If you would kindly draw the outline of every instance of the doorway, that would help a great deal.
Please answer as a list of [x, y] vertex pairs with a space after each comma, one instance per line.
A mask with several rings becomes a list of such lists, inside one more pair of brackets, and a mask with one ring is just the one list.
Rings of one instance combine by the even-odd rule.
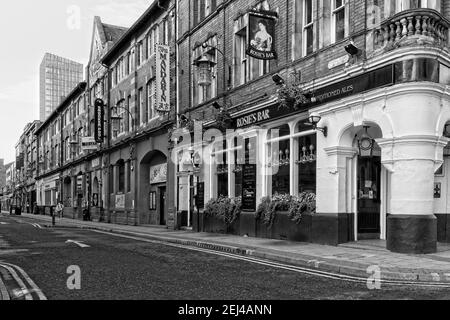
[[166, 205], [166, 187], [160, 187], [159, 190], [159, 198], [160, 196], [159, 203], [160, 203], [159, 207], [160, 225], [166, 225], [166, 217], [165, 213]]
[[381, 213], [381, 182], [381, 157], [377, 156], [359, 156], [358, 158], [357, 197], [357, 207], [358, 211], [357, 218], [357, 226], [358, 238], [359, 240], [370, 239], [380, 239], [381, 229], [380, 223]]

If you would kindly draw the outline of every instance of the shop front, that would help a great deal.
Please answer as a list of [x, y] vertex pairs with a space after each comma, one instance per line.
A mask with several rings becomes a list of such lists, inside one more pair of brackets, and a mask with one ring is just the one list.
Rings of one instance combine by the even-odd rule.
[[56, 207], [60, 191], [60, 179], [59, 175], [52, 175], [54, 176], [47, 177], [37, 181], [36, 184], [37, 201], [37, 206], [40, 214], [47, 215], [51, 215], [55, 207]]
[[[302, 241], [332, 245], [369, 239], [385, 240], [387, 248], [393, 252], [412, 253], [435, 253], [437, 240], [448, 241], [448, 209], [445, 204], [448, 179], [443, 172], [448, 165], [443, 152], [449, 141], [444, 132], [450, 120], [450, 103], [442, 66], [433, 62], [417, 59], [385, 66], [316, 90], [314, 100], [299, 109], [280, 108], [277, 98], [233, 115], [235, 122], [234, 129], [224, 133], [207, 131], [203, 137], [201, 173], [200, 183], [204, 183], [203, 195], [195, 188], [193, 197], [203, 196], [205, 204], [220, 197], [231, 198], [242, 203], [239, 217], [233, 220], [233, 227], [220, 229], [242, 235]], [[197, 230], [204, 231], [208, 218], [204, 214]], [[435, 65], [427, 74], [420, 71], [423, 64]], [[191, 191], [184, 196], [189, 199]]]
[[104, 204], [103, 180], [101, 164], [101, 157], [90, 160], [90, 164], [91, 172], [87, 174], [89, 175], [90, 188], [89, 192], [90, 206], [90, 215], [94, 221], [104, 221], [105, 218], [104, 213]]

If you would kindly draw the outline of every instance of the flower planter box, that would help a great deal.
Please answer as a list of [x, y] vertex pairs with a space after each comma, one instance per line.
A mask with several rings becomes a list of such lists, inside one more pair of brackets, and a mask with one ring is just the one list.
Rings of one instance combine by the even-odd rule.
[[236, 235], [240, 235], [240, 221], [239, 217], [235, 222], [229, 226], [226, 225], [225, 222], [218, 218], [214, 216], [205, 216], [202, 212], [203, 220], [203, 232], [212, 233], [231, 234]]
[[241, 214], [239, 220], [240, 234], [241, 236], [256, 237], [257, 224], [255, 218], [255, 213], [253, 212], [241, 212]]
[[303, 214], [302, 220], [300, 224], [297, 224], [289, 219], [287, 212], [277, 212], [273, 225], [269, 228], [260, 221], [257, 222], [257, 229], [256, 236], [260, 238], [283, 240], [295, 241], [300, 242], [308, 242], [311, 240], [312, 220], [312, 214]]

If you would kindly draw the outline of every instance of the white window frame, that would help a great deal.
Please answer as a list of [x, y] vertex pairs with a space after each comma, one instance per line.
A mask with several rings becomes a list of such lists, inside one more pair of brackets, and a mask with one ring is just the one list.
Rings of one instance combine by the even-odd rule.
[[[302, 27], [302, 44], [303, 48], [302, 52], [303, 56], [307, 56], [315, 51], [314, 44], [314, 33], [315, 35], [314, 28], [314, 17], [315, 1], [311, 0], [311, 21], [307, 23], [307, 15], [306, 8], [307, 8], [306, 4], [308, 0], [303, 0], [302, 3], [303, 26]], [[312, 28], [313, 34], [313, 51], [310, 53], [307, 52], [307, 33], [309, 28]]]
[[156, 83], [155, 78], [154, 78], [147, 83], [147, 105], [146, 105], [148, 117], [148, 121], [150, 121], [158, 117], [156, 113], [155, 108], [156, 100], [155, 102], [156, 96]]
[[[317, 135], [316, 130], [297, 131], [298, 124], [306, 121], [306, 117], [302, 120], [295, 119], [297, 120], [287, 123], [279, 122], [270, 126], [264, 138], [264, 149], [265, 157], [264, 155], [265, 180], [265, 190], [262, 191], [268, 196], [272, 196], [273, 191], [272, 188], [272, 168], [268, 162], [272, 155], [272, 144], [281, 142], [282, 141], [289, 141], [290, 149], [290, 188], [289, 186], [290, 195], [295, 196], [299, 195], [299, 165], [296, 163], [299, 158], [299, 138], [311, 135]], [[285, 124], [289, 125], [290, 131], [289, 135], [273, 138], [269, 138], [270, 130], [278, 128]], [[271, 152], [270, 156], [268, 153], [269, 149]], [[317, 172], [316, 174], [316, 184], [317, 182]]]
[[[247, 45], [247, 38], [248, 18], [241, 17], [238, 19], [244, 19], [240, 29], [234, 32], [234, 42], [235, 49], [239, 49], [239, 57], [233, 57], [241, 71], [240, 74], [239, 83], [237, 83], [237, 79], [235, 78], [233, 85], [235, 87], [242, 85], [248, 82], [256, 79], [270, 72], [270, 61], [266, 60], [262, 60], [250, 57], [248, 57], [246, 53]], [[252, 68], [255, 63], [259, 63], [258, 69], [259, 73], [255, 75], [253, 73], [253, 68]], [[234, 50], [234, 54], [238, 50]]]
[[338, 13], [342, 10], [344, 10], [344, 39], [349, 36], [348, 11], [348, 7], [347, 7], [349, 3], [348, 0], [342, 0], [342, 4], [340, 7], [336, 8], [336, 0], [332, 0], [331, 9], [331, 43], [334, 43], [338, 41], [341, 41], [343, 39], [337, 40], [336, 39], [336, 17]]

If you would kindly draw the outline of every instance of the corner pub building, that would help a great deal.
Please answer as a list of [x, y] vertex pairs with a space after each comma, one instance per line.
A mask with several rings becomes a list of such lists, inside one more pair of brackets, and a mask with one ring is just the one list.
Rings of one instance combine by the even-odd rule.
[[[259, 237], [290, 238], [289, 224], [282, 230], [262, 231], [254, 217], [256, 209], [263, 197], [279, 194], [297, 195], [304, 191], [316, 193], [316, 213], [301, 222], [305, 227], [301, 241], [333, 245], [366, 239], [384, 239], [388, 250], [403, 253], [432, 253], [437, 251], [437, 242], [450, 242], [449, 194], [450, 156], [449, 138], [450, 134], [450, 75], [449, 34], [450, 2], [437, 0], [419, 1], [337, 1], [276, 1], [218, 1], [209, 13], [193, 11], [189, 20], [180, 12], [180, 21], [191, 20], [191, 24], [180, 22], [179, 45], [181, 56], [185, 47], [191, 61], [180, 61], [180, 68], [192, 71], [178, 74], [178, 83], [187, 83], [192, 75], [192, 88], [180, 88], [179, 101], [190, 101], [188, 105], [179, 105], [179, 111], [191, 119], [214, 119], [227, 108], [233, 122], [223, 140], [211, 138], [222, 133], [207, 130], [200, 144], [196, 139], [187, 152], [204, 159], [197, 168], [181, 154], [177, 177], [178, 210], [187, 210], [195, 230], [206, 231], [205, 203], [222, 195], [233, 197], [243, 196], [243, 211], [232, 233]], [[247, 44], [250, 12], [277, 12], [272, 38], [278, 59], [266, 61], [247, 56], [241, 48]], [[307, 100], [291, 108], [280, 105], [278, 88], [291, 84], [292, 73], [298, 80]], [[237, 150], [245, 150], [244, 155], [252, 154], [257, 163], [254, 167], [234, 165]], [[204, 81], [199, 61], [205, 57], [210, 60], [211, 81]], [[215, 127], [214, 120], [203, 120], [205, 129]], [[312, 116], [315, 126], [304, 125]], [[199, 214], [194, 209], [194, 197]], [[180, 6], [189, 1], [181, 0]]]

